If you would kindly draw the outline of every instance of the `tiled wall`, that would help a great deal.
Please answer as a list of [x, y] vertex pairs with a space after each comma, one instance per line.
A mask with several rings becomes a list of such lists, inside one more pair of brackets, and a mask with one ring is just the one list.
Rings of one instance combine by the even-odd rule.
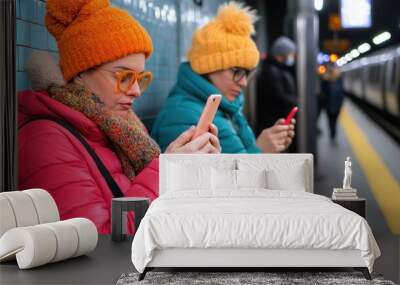
[[16, 27], [17, 33], [16, 37], [17, 49], [16, 54], [17, 86], [17, 90], [23, 90], [29, 88], [29, 81], [25, 69], [25, 64], [29, 55], [34, 49], [47, 50], [51, 52], [57, 57], [57, 47], [53, 37], [48, 34], [44, 24], [45, 6], [45, 2], [40, 0], [16, 0]]
[[[192, 35], [196, 28], [206, 22], [214, 16], [219, 5], [227, 0], [204, 1], [201, 7], [194, 4], [193, 0], [111, 0], [112, 4], [128, 11], [147, 29], [153, 40], [154, 52], [146, 63], [146, 69], [152, 71], [154, 76], [153, 82], [149, 88], [135, 103], [134, 109], [149, 127], [164, 101], [175, 80], [179, 63], [185, 59], [186, 51], [190, 46]], [[16, 0], [17, 20], [17, 90], [29, 89], [29, 81], [24, 66], [29, 55], [34, 49], [47, 50], [57, 56], [57, 48], [55, 40], [47, 31], [44, 25], [45, 5], [45, 0]]]

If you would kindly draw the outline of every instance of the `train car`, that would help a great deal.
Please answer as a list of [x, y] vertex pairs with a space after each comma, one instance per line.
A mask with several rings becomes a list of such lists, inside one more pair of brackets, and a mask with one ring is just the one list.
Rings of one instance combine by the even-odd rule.
[[395, 51], [391, 53], [392, 59], [388, 61], [386, 65], [385, 88], [385, 103], [386, 111], [390, 114], [394, 116], [400, 117], [400, 82], [399, 84], [400, 78], [400, 46]]
[[344, 89], [347, 93], [356, 97], [362, 101], [385, 114], [397, 118], [400, 122], [400, 46], [396, 46], [372, 54], [361, 59], [355, 60], [342, 67], [344, 82]]
[[367, 75], [364, 77], [365, 83], [365, 101], [377, 108], [381, 110], [385, 109], [384, 104], [384, 82], [385, 70], [384, 68], [387, 61], [386, 55], [377, 55], [369, 59], [369, 62], [365, 66]]
[[352, 62], [342, 68], [343, 75], [344, 87], [345, 91], [361, 99], [364, 98], [365, 91], [364, 88], [364, 82], [365, 82], [364, 78], [366, 74], [365, 69], [362, 68], [363, 62]]

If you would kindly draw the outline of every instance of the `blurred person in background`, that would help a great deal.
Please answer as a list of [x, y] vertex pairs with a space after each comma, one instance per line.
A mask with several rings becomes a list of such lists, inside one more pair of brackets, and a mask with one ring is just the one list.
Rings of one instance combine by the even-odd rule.
[[320, 109], [326, 111], [328, 119], [330, 138], [332, 142], [336, 142], [335, 141], [337, 130], [337, 122], [339, 114], [343, 104], [344, 99], [343, 84], [340, 71], [336, 64], [328, 64], [326, 68], [326, 72], [321, 76], [321, 92]]
[[[294, 42], [285, 36], [281, 36], [273, 42], [266, 59], [261, 64], [260, 70], [257, 76], [257, 114], [256, 131], [259, 133], [265, 128], [274, 124], [278, 119], [286, 117], [292, 108], [298, 105], [297, 93], [296, 88], [295, 79], [292, 72], [296, 57], [296, 46]], [[294, 141], [290, 149], [294, 152], [296, 147]]]

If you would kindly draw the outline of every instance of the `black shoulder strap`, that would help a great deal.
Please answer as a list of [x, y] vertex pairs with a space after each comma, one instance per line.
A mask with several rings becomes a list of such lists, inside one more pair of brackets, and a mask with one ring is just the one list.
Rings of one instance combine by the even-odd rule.
[[20, 129], [29, 123], [33, 121], [40, 120], [48, 120], [53, 121], [64, 127], [66, 129], [78, 139], [83, 145], [91, 156], [95, 162], [99, 170], [106, 181], [115, 198], [116, 197], [123, 197], [123, 194], [120, 188], [115, 181], [101, 160], [90, 145], [88, 143], [82, 136], [76, 128], [66, 121], [60, 118], [51, 116], [34, 116], [29, 119], [19, 126], [19, 130]]

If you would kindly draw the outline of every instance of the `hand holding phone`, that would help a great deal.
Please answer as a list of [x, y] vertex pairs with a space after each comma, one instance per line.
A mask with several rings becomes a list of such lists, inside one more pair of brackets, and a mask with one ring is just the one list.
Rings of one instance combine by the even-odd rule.
[[291, 122], [293, 118], [297, 112], [298, 111], [298, 107], [296, 106], [292, 108], [288, 115], [285, 119], [284, 123], [285, 125], [289, 125]]
[[219, 94], [213, 94], [208, 97], [207, 101], [199, 120], [197, 124], [195, 132], [192, 138], [192, 140], [201, 135], [209, 130], [209, 127], [213, 120], [218, 109], [222, 96]]

